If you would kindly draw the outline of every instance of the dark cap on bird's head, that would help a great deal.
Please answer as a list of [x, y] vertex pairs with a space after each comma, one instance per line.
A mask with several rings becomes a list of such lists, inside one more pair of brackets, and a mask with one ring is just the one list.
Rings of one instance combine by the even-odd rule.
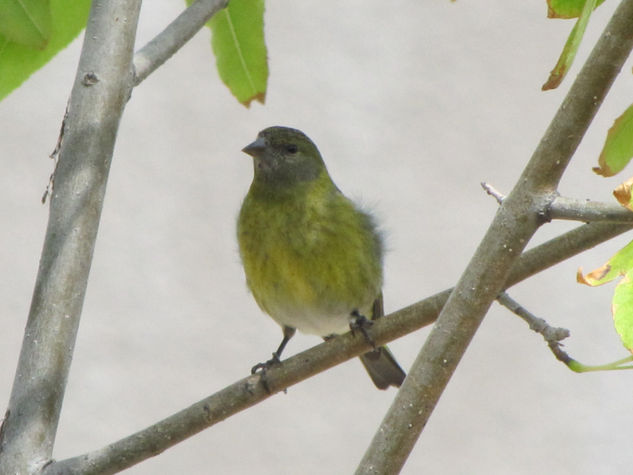
[[300, 130], [281, 126], [273, 126], [262, 130], [254, 141], [241, 150], [254, 158], [254, 165], [255, 180], [273, 184], [290, 184], [315, 179], [326, 168], [315, 144]]
[[306, 142], [311, 144], [316, 150], [316, 147], [310, 139], [300, 130], [292, 128], [280, 126], [271, 126], [259, 132], [259, 133], [255, 141], [243, 148], [242, 151], [252, 156], [256, 156], [262, 153], [267, 146], [278, 146], [283, 143], [290, 144], [294, 142]]

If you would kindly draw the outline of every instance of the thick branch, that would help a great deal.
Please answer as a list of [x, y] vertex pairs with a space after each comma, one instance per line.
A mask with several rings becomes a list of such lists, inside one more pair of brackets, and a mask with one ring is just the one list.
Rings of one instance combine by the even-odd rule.
[[[284, 361], [282, 366], [271, 368], [267, 373], [267, 383], [271, 391], [267, 393], [259, 382], [259, 376], [250, 376], [137, 433], [103, 448], [77, 457], [53, 463], [46, 468], [45, 475], [66, 475], [92, 473], [110, 473], [127, 468], [145, 459], [158, 454], [188, 437], [264, 400], [273, 394], [342, 362], [357, 356], [369, 348], [364, 338], [349, 334], [330, 340]], [[508, 285], [512, 285], [568, 258], [630, 229], [631, 225], [588, 224], [566, 233], [524, 253], [518, 260], [508, 280]], [[378, 344], [384, 344], [433, 322], [450, 294], [449, 289], [400, 310], [375, 322], [371, 331], [372, 339]]]
[[502, 203], [490, 227], [439, 316], [436, 323], [366, 452], [357, 470], [358, 474], [381, 473], [399, 473], [427, 422], [437, 402], [492, 302], [504, 286], [514, 263], [541, 223], [548, 204], [554, 199], [558, 183], [570, 159], [628, 55], [633, 44], [633, 0], [623, 0], [575, 81], [514, 189]]
[[547, 217], [550, 219], [560, 219], [581, 221], [588, 222], [602, 221], [628, 223], [633, 222], [633, 213], [625, 208], [614, 203], [607, 203], [576, 199], [561, 196], [557, 196], [550, 205]]
[[135, 86], [139, 84], [156, 69], [166, 61], [198, 32], [212, 16], [228, 4], [228, 0], [198, 0], [186, 9], [171, 23], [165, 29], [134, 55], [133, 61], [135, 73], [134, 82]]
[[0, 440], [0, 474], [33, 473], [51, 457], [59, 417], [87, 283], [111, 158], [120, 117], [132, 86], [132, 55], [141, 0], [127, 0], [116, 2], [94, 1], [87, 26], [80, 60], [69, 104], [66, 126], [57, 166], [50, 204], [50, 215], [31, 306], [9, 405]]

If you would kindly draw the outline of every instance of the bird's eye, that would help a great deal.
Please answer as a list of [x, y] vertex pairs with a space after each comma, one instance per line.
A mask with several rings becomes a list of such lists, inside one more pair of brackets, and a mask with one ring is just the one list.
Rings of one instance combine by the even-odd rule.
[[298, 152], [298, 148], [296, 144], [289, 144], [285, 145], [285, 151], [289, 153], [294, 154]]

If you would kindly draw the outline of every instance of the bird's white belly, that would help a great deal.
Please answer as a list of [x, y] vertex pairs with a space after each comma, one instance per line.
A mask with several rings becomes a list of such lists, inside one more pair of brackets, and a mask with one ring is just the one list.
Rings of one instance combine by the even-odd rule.
[[349, 324], [353, 319], [349, 311], [342, 310], [334, 313], [324, 313], [318, 309], [303, 309], [278, 309], [273, 313], [273, 317], [279, 324], [292, 327], [297, 329], [303, 333], [315, 335], [323, 337], [338, 334], [344, 334], [350, 330]]

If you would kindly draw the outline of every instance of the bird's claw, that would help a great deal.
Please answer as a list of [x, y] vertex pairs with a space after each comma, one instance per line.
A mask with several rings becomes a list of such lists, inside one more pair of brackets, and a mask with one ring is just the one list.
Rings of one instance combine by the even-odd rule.
[[265, 362], [258, 363], [251, 368], [251, 374], [260, 373], [260, 380], [266, 391], [270, 394], [271, 392], [270, 387], [268, 383], [267, 376], [267, 370], [275, 365], [281, 364], [281, 361], [277, 353], [273, 351], [271, 359]]
[[255, 365], [251, 368], [251, 374], [254, 374], [260, 371], [263, 373], [274, 365], [280, 364], [282, 362], [276, 352], [272, 352], [272, 357], [269, 361], [259, 363]]
[[357, 329], [363, 336], [366, 342], [372, 346], [372, 348], [376, 349], [376, 345], [375, 343], [369, 334], [368, 329], [373, 325], [373, 321], [368, 319], [363, 315], [358, 312], [358, 310], [354, 310], [351, 314], [352, 317], [354, 317], [350, 324], [350, 329], [353, 335]]

